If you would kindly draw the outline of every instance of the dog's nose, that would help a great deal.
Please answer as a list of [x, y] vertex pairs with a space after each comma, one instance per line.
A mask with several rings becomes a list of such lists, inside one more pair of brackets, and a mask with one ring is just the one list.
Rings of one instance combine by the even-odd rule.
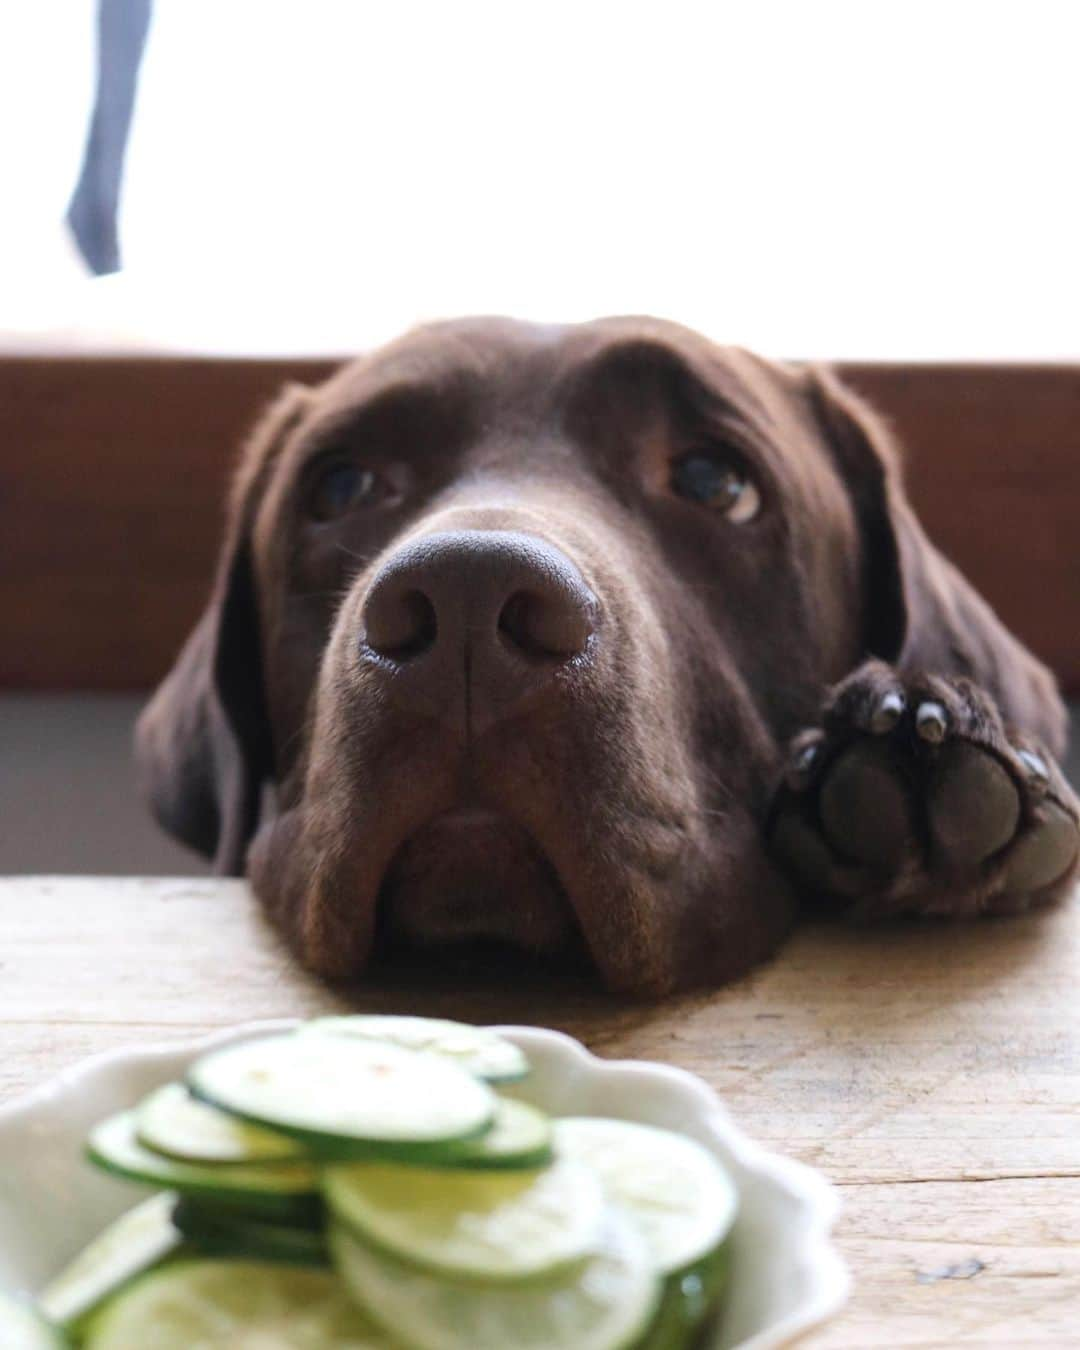
[[417, 539], [390, 557], [372, 580], [363, 608], [361, 655], [393, 672], [387, 688], [398, 701], [462, 724], [468, 732], [482, 730], [550, 686], [556, 672], [586, 651], [596, 624], [597, 602], [578, 569], [560, 550], [534, 536], [515, 532], [465, 530], [435, 534]]

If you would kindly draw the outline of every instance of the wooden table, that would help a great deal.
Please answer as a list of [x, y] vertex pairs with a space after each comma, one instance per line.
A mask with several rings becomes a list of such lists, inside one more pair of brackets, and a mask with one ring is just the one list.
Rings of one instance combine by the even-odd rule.
[[809, 1347], [1069, 1346], [1080, 1342], [1080, 903], [1042, 917], [958, 927], [927, 925], [861, 931], [825, 924], [804, 927], [771, 966], [718, 993], [643, 1007], [560, 985], [464, 988], [450, 975], [430, 979], [423, 993], [411, 982], [379, 980], [348, 994], [326, 988], [297, 970], [261, 919], [243, 883], [217, 881], [0, 878], [0, 1101], [88, 1054], [112, 1047], [175, 1039], [251, 1018], [311, 1014], [348, 1004], [462, 1016], [466, 1019], [541, 1023], [568, 1030], [603, 1055], [654, 1058], [694, 1069], [713, 1084], [751, 1135], [822, 1170], [841, 1190], [844, 1206], [836, 1236], [856, 1279], [847, 1311], [803, 1342]]

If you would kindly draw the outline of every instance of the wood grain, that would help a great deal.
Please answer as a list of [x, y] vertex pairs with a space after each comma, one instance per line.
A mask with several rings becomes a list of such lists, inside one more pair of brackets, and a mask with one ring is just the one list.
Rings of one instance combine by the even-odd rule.
[[[227, 360], [163, 357], [8, 357], [0, 361], [0, 685], [34, 688], [145, 688], [162, 676], [204, 602], [219, 534], [224, 485], [242, 432], [285, 380], [319, 381], [334, 363], [314, 360]], [[843, 365], [840, 372], [890, 416], [907, 447], [912, 496], [934, 539], [965, 570], [1007, 621], [1073, 690], [1080, 690], [1080, 627], [1074, 621], [1080, 595], [1080, 366]]]
[[816, 1350], [871, 1347], [1069, 1347], [1080, 1329], [1080, 1024], [1075, 1007], [1080, 965], [1080, 897], [1047, 916], [969, 925], [912, 925], [862, 930], [824, 924], [803, 927], [773, 963], [727, 990], [648, 1005], [627, 1003], [548, 979], [509, 980], [496, 971], [466, 987], [446, 966], [380, 977], [353, 989], [329, 989], [297, 970], [264, 922], [243, 883], [215, 881], [1, 878], [3, 1019], [0, 1025], [0, 1101], [95, 1050], [179, 1038], [252, 1018], [299, 1015], [352, 1006], [550, 1025], [571, 1032], [603, 1055], [651, 1058], [692, 1069], [717, 1088], [744, 1129], [773, 1147], [822, 1169], [842, 1190], [844, 1205], [836, 1236], [857, 1281], [849, 1308], [805, 1342]]

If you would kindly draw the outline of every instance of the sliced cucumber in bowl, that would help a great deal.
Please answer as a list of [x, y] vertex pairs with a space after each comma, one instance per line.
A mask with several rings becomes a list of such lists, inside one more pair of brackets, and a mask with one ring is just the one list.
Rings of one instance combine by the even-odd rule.
[[[119, 1289], [144, 1272], [160, 1264], [181, 1249], [183, 1238], [171, 1219], [178, 1196], [172, 1192], [161, 1192], [143, 1201], [114, 1220], [57, 1275], [38, 1296], [38, 1306], [51, 1322], [68, 1331], [75, 1331], [94, 1310]], [[0, 1335], [0, 1346], [6, 1344]]]
[[327, 1203], [339, 1221], [365, 1241], [414, 1266], [456, 1279], [473, 1279], [491, 1283], [542, 1277], [582, 1260], [592, 1248], [604, 1222], [605, 1202], [600, 1182], [591, 1171], [572, 1162], [560, 1161], [536, 1171], [476, 1171], [420, 1168], [398, 1164], [357, 1164], [328, 1168], [323, 1181]]
[[189, 1072], [188, 1085], [195, 1096], [239, 1118], [297, 1138], [316, 1151], [369, 1153], [373, 1147], [392, 1147], [404, 1152], [454, 1144], [484, 1134], [493, 1123], [498, 1102], [488, 1085], [442, 1058], [379, 1041], [349, 1036], [289, 1033], [236, 1044], [199, 1059]]
[[182, 1162], [239, 1165], [304, 1159], [305, 1151], [301, 1144], [285, 1135], [252, 1125], [193, 1097], [183, 1084], [172, 1083], [155, 1090], [134, 1109], [138, 1142], [150, 1150]]
[[724, 1243], [706, 1258], [683, 1271], [668, 1276], [665, 1280], [660, 1304], [646, 1334], [633, 1350], [686, 1350], [700, 1346], [702, 1334], [706, 1326], [716, 1315], [726, 1282], [729, 1264], [729, 1245]]
[[392, 1043], [404, 1048], [439, 1055], [491, 1084], [517, 1083], [529, 1073], [528, 1061], [523, 1051], [509, 1040], [489, 1029], [451, 1020], [387, 1014], [358, 1014], [317, 1018], [297, 1028], [300, 1034], [330, 1034]]
[[242, 1346], [260, 1350], [401, 1350], [400, 1344], [384, 1332], [347, 1294], [338, 1279], [328, 1272], [264, 1262], [229, 1260], [196, 1260], [177, 1263], [144, 1277], [108, 1304], [94, 1320], [85, 1343], [86, 1350], [239, 1350]]
[[568, 1117], [555, 1122], [556, 1153], [591, 1169], [601, 1180], [611, 1200], [627, 1209], [643, 1231], [659, 1270], [664, 1274], [675, 1273], [709, 1256], [724, 1240], [736, 1216], [737, 1194], [725, 1171], [707, 1149], [684, 1135], [634, 1122], [596, 1117]]
[[446, 1022], [366, 1017], [336, 1019], [211, 1050], [190, 1066], [185, 1084], [166, 1084], [129, 1111], [100, 1122], [88, 1139], [87, 1157], [116, 1176], [164, 1190], [105, 1231], [42, 1296], [42, 1309], [86, 1350], [212, 1350], [254, 1343], [271, 1350], [690, 1350], [717, 1309], [735, 1208], [734, 1190], [711, 1153], [683, 1135], [622, 1120], [548, 1117], [516, 1090], [502, 1097], [487, 1080], [509, 1072], [525, 1058], [497, 1034]]
[[107, 1118], [91, 1131], [86, 1150], [89, 1160], [107, 1172], [133, 1182], [170, 1189], [185, 1194], [204, 1194], [214, 1197], [216, 1203], [256, 1215], [308, 1223], [319, 1221], [322, 1209], [317, 1170], [307, 1162], [284, 1162], [235, 1166], [186, 1163], [166, 1158], [143, 1147], [138, 1141], [133, 1111]]
[[217, 1206], [211, 1201], [186, 1196], [179, 1199], [171, 1220], [192, 1251], [204, 1256], [231, 1257], [325, 1267], [329, 1262], [324, 1232], [319, 1228], [262, 1219]]
[[[421, 1167], [522, 1170], [546, 1166], [553, 1158], [553, 1121], [542, 1112], [526, 1103], [499, 1096], [496, 1102], [491, 1124], [484, 1133], [461, 1139], [434, 1142], [420, 1141], [374, 1142], [327, 1135], [309, 1135], [305, 1144], [291, 1140], [302, 1156], [319, 1165], [357, 1161], [410, 1163]], [[224, 1117], [225, 1112], [206, 1105], [206, 1109]]]
[[610, 1210], [594, 1247], [580, 1264], [547, 1279], [491, 1285], [449, 1280], [422, 1271], [363, 1243], [340, 1224], [331, 1225], [330, 1238], [331, 1255], [349, 1290], [374, 1318], [413, 1350], [571, 1350], [629, 1350], [649, 1326], [659, 1294], [659, 1283], [645, 1243], [631, 1222]]
[[553, 1121], [537, 1108], [518, 1100], [499, 1097], [492, 1126], [485, 1134], [459, 1143], [443, 1145], [431, 1151], [430, 1166], [481, 1169], [534, 1169], [547, 1165], [553, 1159]]

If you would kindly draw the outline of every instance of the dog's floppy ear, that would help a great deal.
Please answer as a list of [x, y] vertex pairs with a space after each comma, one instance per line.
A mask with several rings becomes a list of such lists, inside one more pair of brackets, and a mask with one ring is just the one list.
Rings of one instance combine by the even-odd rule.
[[867, 654], [910, 670], [967, 675], [994, 696], [1006, 719], [1027, 733], [1039, 736], [1056, 755], [1063, 751], [1066, 737], [1065, 713], [1052, 674], [1010, 634], [985, 601], [931, 543], [919, 524], [904, 490], [899, 452], [882, 419], [829, 371], [812, 367], [806, 374], [815, 417], [852, 496], [861, 537], [864, 585], [863, 635]]
[[136, 729], [136, 759], [141, 785], [160, 824], [175, 837], [214, 860], [216, 872], [226, 875], [241, 875], [248, 843], [257, 825], [262, 784], [272, 776], [273, 752], [262, 677], [259, 618], [251, 544], [252, 520], [272, 463], [309, 402], [311, 391], [301, 386], [288, 386], [259, 422], [244, 451], [229, 507], [225, 536], [208, 605], [171, 670], [139, 718]]

